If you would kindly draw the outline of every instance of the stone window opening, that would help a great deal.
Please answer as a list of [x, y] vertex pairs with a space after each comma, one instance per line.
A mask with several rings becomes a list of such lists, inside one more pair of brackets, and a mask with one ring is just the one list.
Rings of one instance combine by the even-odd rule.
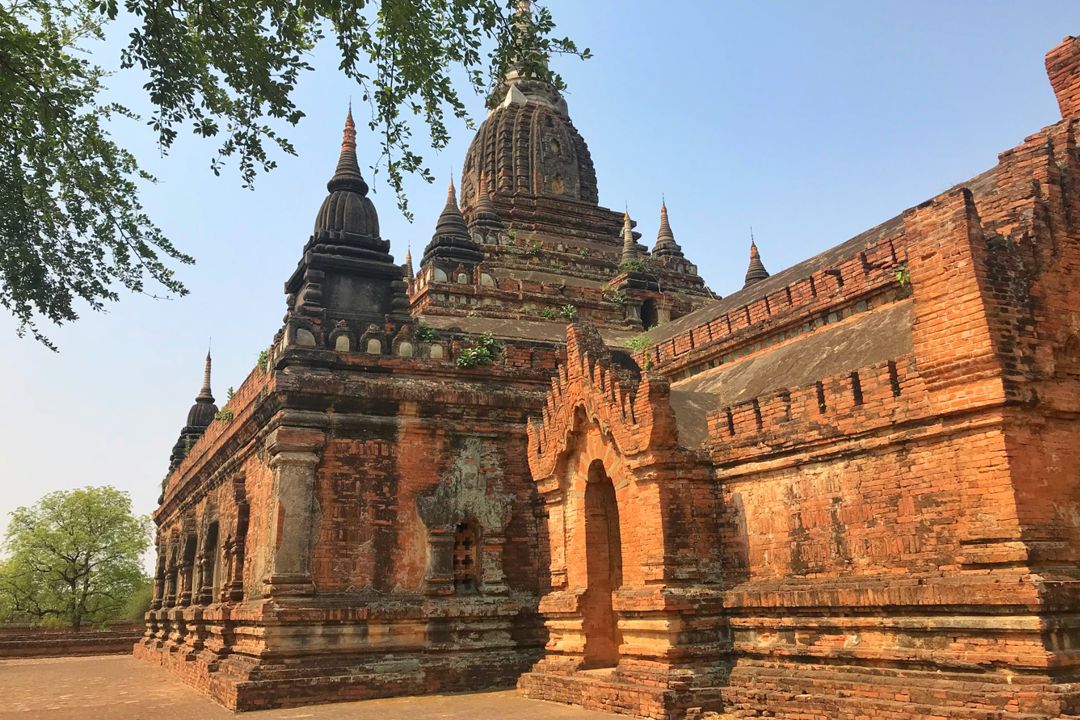
[[650, 298], [644, 301], [641, 308], [641, 320], [643, 329], [648, 330], [657, 325], [659, 320], [658, 313], [655, 301]]
[[454, 590], [456, 594], [478, 594], [480, 586], [479, 533], [475, 520], [470, 519], [458, 524], [455, 528], [453, 558], [453, 576]]

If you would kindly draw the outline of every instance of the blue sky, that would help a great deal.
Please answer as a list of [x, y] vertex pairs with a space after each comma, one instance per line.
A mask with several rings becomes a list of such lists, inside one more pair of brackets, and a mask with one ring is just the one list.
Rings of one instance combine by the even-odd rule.
[[[592, 61], [554, 60], [567, 82], [570, 115], [589, 145], [597, 169], [601, 203], [620, 210], [626, 204], [649, 243], [655, 237], [661, 194], [666, 196], [676, 237], [715, 293], [728, 294], [742, 285], [751, 225], [768, 270], [775, 272], [826, 249], [995, 164], [997, 155], [1060, 117], [1042, 65], [1045, 52], [1080, 27], [1076, 0], [986, 0], [842, 2], [645, 2], [641, 0], [547, 0], [561, 31], [595, 52]], [[297, 98], [307, 117], [288, 133], [298, 150], [248, 192], [232, 171], [215, 178], [208, 169], [212, 146], [184, 138], [167, 158], [158, 156], [149, 129], [127, 122], [115, 131], [161, 181], [142, 196], [152, 216], [176, 244], [199, 260], [180, 272], [192, 294], [170, 302], [126, 295], [106, 313], [87, 312], [77, 324], [47, 331], [62, 351], [55, 355], [30, 340], [16, 340], [13, 321], [0, 317], [0, 373], [9, 380], [0, 425], [0, 528], [10, 510], [54, 490], [107, 483], [131, 492], [138, 512], [152, 512], [170, 450], [199, 385], [208, 336], [213, 336], [215, 395], [223, 401], [227, 386], [239, 386], [280, 324], [284, 309], [283, 283], [299, 258], [335, 164], [346, 103], [359, 92], [338, 74], [331, 46], [314, 53], [316, 71], [303, 79]], [[406, 185], [416, 220], [411, 226], [397, 213], [392, 192], [379, 179], [373, 183], [383, 231], [401, 262], [408, 241], [419, 256], [443, 204], [447, 174], [458, 173], [472, 132], [454, 122], [452, 144], [439, 154], [426, 153], [439, 180], [432, 187], [415, 178]], [[146, 110], [136, 75], [114, 77], [113, 94], [137, 109]], [[377, 153], [361, 127], [359, 155], [370, 165]], [[96, 54], [100, 65], [116, 67], [116, 45], [107, 45]], [[469, 99], [477, 121], [483, 118], [483, 99]]]

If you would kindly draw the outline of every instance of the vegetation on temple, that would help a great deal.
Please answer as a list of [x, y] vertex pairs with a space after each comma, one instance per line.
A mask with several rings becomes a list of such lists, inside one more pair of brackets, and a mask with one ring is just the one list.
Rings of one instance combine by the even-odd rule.
[[[550, 71], [545, 60], [552, 52], [589, 56], [569, 39], [552, 37], [554, 22], [545, 8], [535, 10], [532, 23], [515, 22], [514, 0], [353, 0], [341, 4], [311, 0], [241, 0], [190, 4], [166, 0], [26, 0], [0, 7], [0, 304], [17, 319], [19, 335], [29, 334], [55, 349], [39, 326], [42, 321], [58, 325], [76, 320], [82, 307], [99, 310], [119, 297], [119, 291], [180, 296], [187, 293], [174, 268], [195, 260], [173, 245], [146, 213], [139, 199], [140, 184], [155, 180], [141, 168], [136, 157], [113, 139], [114, 119], [146, 122], [156, 135], [161, 152], [167, 153], [182, 131], [213, 139], [218, 148], [209, 165], [215, 174], [234, 163], [246, 188], [276, 165], [275, 154], [296, 152], [284, 132], [305, 115], [295, 102], [295, 89], [310, 66], [309, 54], [323, 39], [333, 41], [340, 55], [339, 70], [358, 84], [358, 99], [370, 109], [370, 127], [382, 145], [375, 171], [383, 171], [408, 217], [402, 182], [406, 172], [432, 177], [413, 144], [413, 125], [427, 127], [431, 146], [439, 150], [448, 143], [447, 115], [470, 120], [456, 77], [476, 93], [491, 89], [510, 66], [561, 88], [562, 80]], [[118, 67], [148, 76], [146, 113], [105, 100], [105, 78], [116, 68], [95, 64], [90, 53], [101, 40], [127, 36]]]
[[150, 543], [151, 523], [149, 517], [133, 515], [129, 494], [107, 486], [49, 493], [31, 507], [21, 507], [12, 512], [4, 543], [5, 556], [0, 565], [0, 622], [19, 622], [69, 627], [77, 631], [88, 625], [99, 626], [114, 620], [139, 618], [149, 601], [150, 580], [143, 571], [141, 560]]
[[650, 258], [644, 257], [627, 261], [620, 264], [618, 269], [620, 273], [646, 273], [653, 270], [652, 262]]
[[475, 340], [473, 345], [463, 348], [457, 358], [457, 366], [465, 368], [470, 368], [482, 365], [490, 365], [495, 359], [498, 354], [498, 346], [492, 335], [488, 333], [482, 333]]
[[415, 331], [415, 337], [418, 342], [432, 342], [436, 337], [436, 333], [435, 329], [421, 322], [417, 327]]

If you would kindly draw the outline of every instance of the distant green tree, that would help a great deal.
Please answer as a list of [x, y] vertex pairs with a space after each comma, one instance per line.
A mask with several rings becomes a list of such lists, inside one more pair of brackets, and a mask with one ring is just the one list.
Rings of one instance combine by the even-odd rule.
[[49, 493], [32, 507], [21, 507], [12, 512], [4, 543], [6, 556], [0, 568], [0, 612], [7, 613], [0, 620], [68, 626], [77, 631], [86, 625], [102, 625], [130, 610], [134, 597], [149, 584], [140, 560], [149, 547], [151, 532], [149, 517], [133, 515], [129, 495], [112, 487], [88, 487], [82, 489]]
[[138, 586], [134, 590], [123, 607], [111, 619], [123, 622], [143, 622], [145, 613], [150, 609], [153, 592], [153, 585], [152, 578], [145, 576]]
[[[117, 287], [148, 293], [147, 286], [175, 296], [187, 293], [170, 265], [194, 262], [156, 228], [139, 201], [139, 182], [153, 180], [109, 133], [111, 117], [137, 118], [132, 109], [103, 100], [107, 70], [87, 59], [89, 47], [108, 33], [129, 39], [119, 58], [120, 69], [138, 68], [146, 77], [150, 125], [164, 154], [183, 130], [221, 141], [210, 168], [218, 174], [226, 162], [235, 159], [244, 185], [250, 187], [259, 171], [274, 169], [273, 151], [295, 154], [281, 128], [298, 123], [304, 114], [294, 103], [294, 91], [316, 44], [331, 36], [340, 54], [339, 71], [358, 83], [359, 97], [368, 106], [387, 177], [408, 217], [402, 177], [409, 172], [433, 179], [421, 156], [411, 148], [412, 115], [428, 126], [432, 147], [440, 150], [449, 142], [446, 114], [469, 120], [455, 78], [459, 70], [472, 90], [491, 88], [513, 62], [524, 74], [562, 85], [545, 61], [553, 51], [588, 56], [567, 38], [553, 39], [551, 13], [521, 0], [343, 0], [5, 0], [0, 3], [0, 304], [18, 320], [19, 331], [54, 347], [36, 325], [40, 319], [57, 324], [76, 320], [79, 301], [97, 311], [118, 298]], [[533, 22], [515, 22], [527, 10]]]

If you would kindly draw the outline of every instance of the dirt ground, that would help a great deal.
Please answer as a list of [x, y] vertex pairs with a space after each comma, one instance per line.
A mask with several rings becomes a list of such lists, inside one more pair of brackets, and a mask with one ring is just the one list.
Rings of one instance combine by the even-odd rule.
[[485, 720], [489, 718], [524, 720], [611, 720], [617, 716], [556, 704], [524, 699], [512, 691], [396, 698], [233, 714], [181, 682], [159, 667], [121, 656], [104, 656], [5, 660], [0, 662], [0, 720], [212, 720], [220, 718], [247, 720], [269, 720], [310, 718], [320, 720], [412, 720], [419, 718], [446, 720]]

